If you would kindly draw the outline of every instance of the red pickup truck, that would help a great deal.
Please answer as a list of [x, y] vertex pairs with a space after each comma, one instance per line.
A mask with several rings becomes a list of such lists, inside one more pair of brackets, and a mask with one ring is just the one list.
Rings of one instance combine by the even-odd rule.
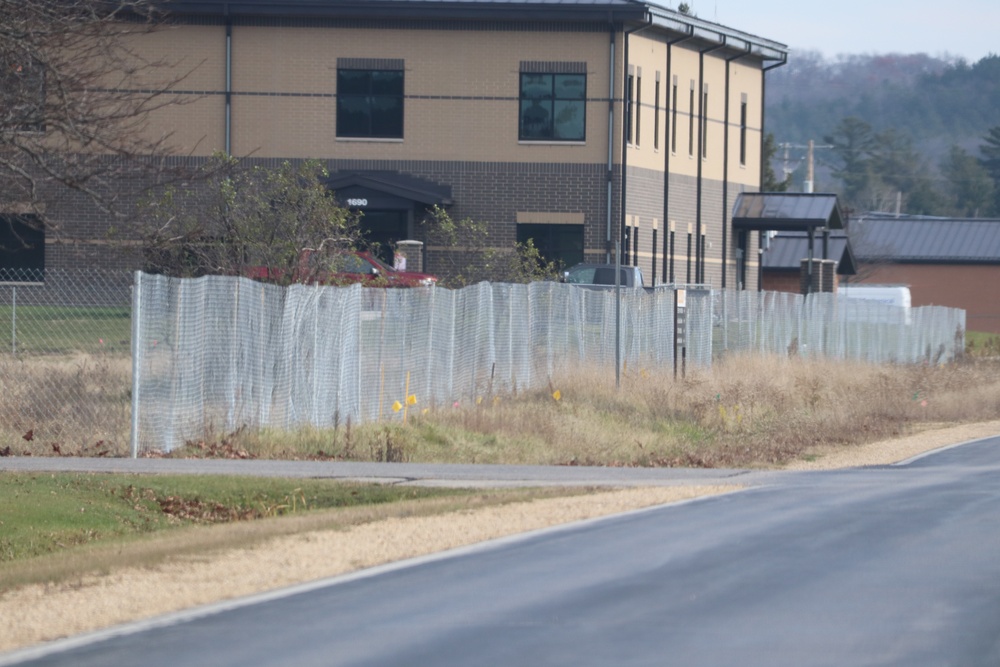
[[[310, 253], [305, 253], [299, 267], [294, 273], [291, 282], [314, 283], [337, 285], [347, 285], [357, 283], [374, 287], [396, 287], [403, 288], [429, 286], [435, 285], [438, 279], [432, 275], [421, 273], [397, 270], [389, 266], [367, 251], [344, 252], [331, 260], [330, 265], [336, 267], [333, 271], [315, 266]], [[268, 282], [283, 282], [284, 271], [261, 266], [251, 268], [246, 272], [247, 277]]]

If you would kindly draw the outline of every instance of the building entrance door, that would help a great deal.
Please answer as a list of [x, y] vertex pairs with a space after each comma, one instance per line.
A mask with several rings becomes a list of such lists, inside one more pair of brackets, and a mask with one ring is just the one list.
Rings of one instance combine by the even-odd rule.
[[393, 266], [393, 258], [396, 242], [409, 238], [408, 227], [408, 210], [364, 210], [360, 225], [363, 239], [373, 253], [389, 265]]

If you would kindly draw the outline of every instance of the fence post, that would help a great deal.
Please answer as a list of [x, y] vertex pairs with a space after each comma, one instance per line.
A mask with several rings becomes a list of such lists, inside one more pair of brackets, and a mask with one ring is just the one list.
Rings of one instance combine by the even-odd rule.
[[16, 356], [16, 319], [17, 305], [16, 298], [17, 290], [16, 286], [12, 286], [12, 325], [11, 332], [12, 356]]
[[133, 459], [138, 457], [139, 419], [139, 402], [140, 370], [141, 362], [139, 358], [141, 322], [141, 271], [135, 271], [134, 276], [134, 282], [132, 288], [131, 354], [132, 362], [132, 400], [130, 434], [131, 455]]
[[621, 274], [620, 241], [616, 241], [615, 250], [616, 257], [615, 266], [615, 364], [615, 370], [616, 390], [620, 388], [621, 364]]

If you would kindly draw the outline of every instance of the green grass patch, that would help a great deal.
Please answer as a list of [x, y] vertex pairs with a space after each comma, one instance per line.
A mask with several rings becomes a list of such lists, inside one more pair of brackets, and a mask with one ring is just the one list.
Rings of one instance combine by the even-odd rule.
[[450, 489], [360, 484], [333, 480], [91, 474], [1, 473], [0, 478], [0, 592], [29, 584], [82, 585], [87, 576], [107, 573], [122, 567], [147, 568], [180, 558], [204, 558], [215, 552], [252, 547], [276, 538], [315, 531], [341, 530], [385, 519], [435, 515], [540, 499], [591, 493], [589, 488]]
[[205, 476], [165, 476], [86, 474], [27, 474], [1, 473], [0, 478], [0, 563], [41, 556], [88, 544], [127, 539], [153, 532], [186, 526], [258, 519], [324, 509], [363, 506], [469, 493], [459, 490], [352, 484], [328, 480], [253, 478]]
[[120, 352], [126, 354], [130, 353], [131, 325], [131, 307], [74, 307], [52, 306], [24, 306], [18, 305], [15, 310], [12, 306], [0, 306], [0, 349], [7, 351], [15, 350], [19, 354], [55, 354]]
[[973, 357], [1000, 357], [1000, 334], [988, 333], [990, 332], [966, 331], [966, 354]]

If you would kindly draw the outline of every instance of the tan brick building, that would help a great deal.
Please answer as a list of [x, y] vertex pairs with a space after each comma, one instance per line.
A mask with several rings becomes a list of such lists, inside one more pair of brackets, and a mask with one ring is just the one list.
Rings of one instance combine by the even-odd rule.
[[[176, 153], [197, 161], [219, 151], [261, 162], [314, 158], [326, 162], [334, 176], [331, 182], [344, 204], [363, 210], [370, 238], [385, 243], [420, 238], [419, 222], [429, 205], [440, 204], [454, 216], [488, 222], [492, 241], [502, 247], [531, 238], [547, 257], [566, 263], [606, 260], [619, 241], [624, 262], [639, 265], [658, 282], [703, 282], [717, 286], [757, 288], [757, 234], [734, 231], [728, 221], [737, 194], [760, 188], [766, 70], [786, 62], [786, 46], [647, 2], [631, 0], [501, 2], [281, 0], [176, 0], [165, 4], [173, 14], [172, 25], [138, 45], [151, 58], [166, 58], [187, 74], [179, 87], [186, 103], [156, 112], [147, 131], [170, 134]], [[63, 240], [102, 236], [99, 222], [76, 220], [86, 208], [69, 201], [49, 209], [67, 218]], [[79, 262], [78, 250], [49, 248], [47, 265]], [[436, 248], [428, 248], [426, 270], [433, 272]]]

